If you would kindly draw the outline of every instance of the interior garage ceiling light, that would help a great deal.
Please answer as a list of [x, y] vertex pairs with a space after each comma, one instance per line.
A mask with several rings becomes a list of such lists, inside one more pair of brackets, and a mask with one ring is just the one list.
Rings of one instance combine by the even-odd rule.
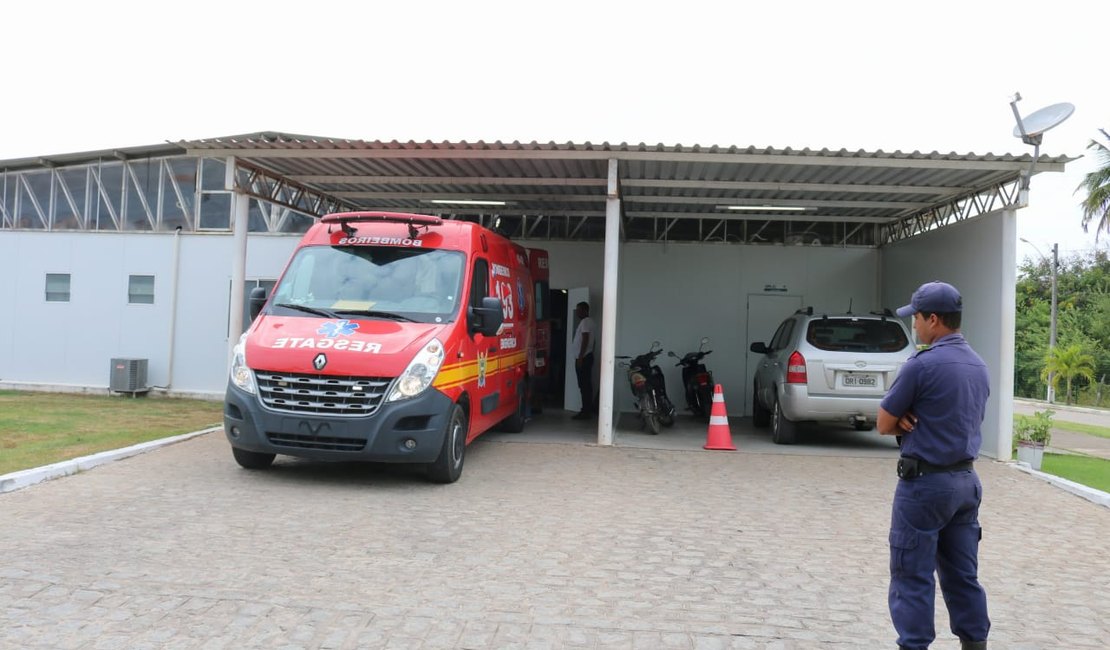
[[730, 205], [728, 206], [716, 206], [721, 209], [744, 211], [805, 211], [807, 207], [791, 206], [768, 206], [746, 205]]
[[456, 200], [446, 199], [441, 200], [429, 200], [428, 202], [435, 204], [471, 205], [498, 206], [508, 205], [506, 201], [490, 200], [478, 200], [460, 199]]

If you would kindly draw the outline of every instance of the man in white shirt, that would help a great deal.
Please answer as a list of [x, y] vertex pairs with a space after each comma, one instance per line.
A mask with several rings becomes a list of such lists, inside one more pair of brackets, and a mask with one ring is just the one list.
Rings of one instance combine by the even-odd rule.
[[582, 406], [581, 411], [572, 419], [590, 419], [594, 413], [594, 402], [592, 378], [594, 359], [595, 322], [589, 315], [590, 309], [588, 302], [581, 302], [576, 305], [575, 314], [579, 321], [574, 334], [571, 349], [575, 357], [575, 365], [577, 380], [581, 394]]

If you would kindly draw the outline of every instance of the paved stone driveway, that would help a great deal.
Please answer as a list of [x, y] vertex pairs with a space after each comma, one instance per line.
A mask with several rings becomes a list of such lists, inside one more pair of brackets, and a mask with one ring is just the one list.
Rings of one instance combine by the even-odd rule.
[[[238, 469], [221, 435], [207, 436], [67, 478], [0, 496], [0, 648], [239, 648], [243, 647], [428, 648], [889, 648], [894, 638], [886, 615], [886, 537], [894, 473], [887, 458], [680, 451], [487, 441], [471, 446], [463, 479], [453, 486], [435, 486], [402, 471], [281, 461], [267, 474]], [[982, 462], [980, 471], [987, 490], [981, 568], [994, 622], [993, 648], [1105, 648], [1110, 635], [1110, 511], [998, 463]], [[939, 601], [937, 648], [956, 648]]]

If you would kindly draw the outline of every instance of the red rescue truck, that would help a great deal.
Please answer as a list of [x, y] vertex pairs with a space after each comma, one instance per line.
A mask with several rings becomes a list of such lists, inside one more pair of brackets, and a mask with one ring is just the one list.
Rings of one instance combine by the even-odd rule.
[[235, 349], [225, 401], [225, 431], [237, 463], [248, 469], [267, 469], [278, 454], [325, 461], [367, 461], [423, 464], [431, 481], [450, 483], [460, 478], [467, 444], [495, 425], [512, 432], [523, 431], [535, 361], [535, 302], [528, 250], [477, 224], [422, 215], [376, 212], [351, 212], [326, 215], [304, 235], [268, 300], [262, 288], [250, 294], [252, 324]]

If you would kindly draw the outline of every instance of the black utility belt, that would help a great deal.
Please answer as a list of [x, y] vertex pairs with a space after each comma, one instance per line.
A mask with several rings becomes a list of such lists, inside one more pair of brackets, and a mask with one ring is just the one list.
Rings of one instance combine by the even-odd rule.
[[899, 478], [909, 480], [928, 474], [947, 472], [968, 470], [973, 468], [973, 460], [967, 460], [948, 465], [935, 465], [919, 459], [908, 457], [900, 457], [897, 466], [897, 473]]

